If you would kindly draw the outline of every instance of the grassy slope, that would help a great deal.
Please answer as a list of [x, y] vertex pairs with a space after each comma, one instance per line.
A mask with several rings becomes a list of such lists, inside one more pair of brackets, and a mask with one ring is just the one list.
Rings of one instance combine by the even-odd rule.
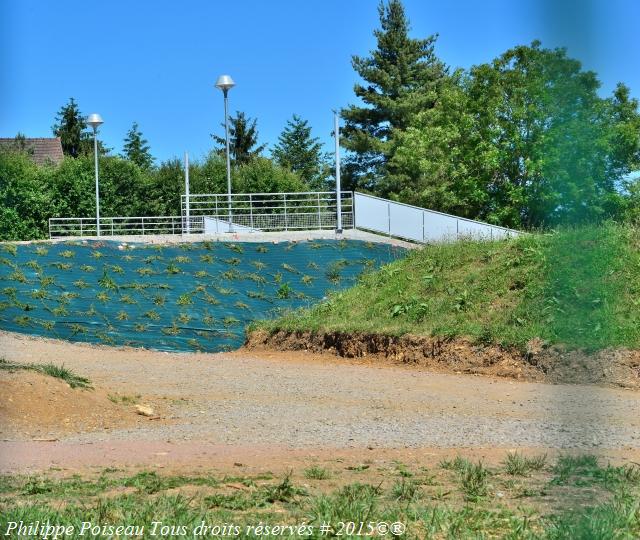
[[413, 252], [406, 258], [363, 277], [356, 287], [332, 296], [325, 302], [312, 308], [291, 313], [277, 320], [262, 322], [258, 325], [268, 330], [302, 330], [380, 333], [392, 335], [410, 334], [449, 337], [466, 337], [474, 341], [523, 348], [531, 338], [540, 338], [548, 342], [593, 349], [615, 346], [639, 347], [640, 329], [636, 306], [640, 300], [640, 260], [635, 239], [639, 231], [633, 228], [609, 224], [601, 226], [566, 230], [550, 235], [532, 235], [502, 242], [462, 242], [454, 244], [429, 246]]

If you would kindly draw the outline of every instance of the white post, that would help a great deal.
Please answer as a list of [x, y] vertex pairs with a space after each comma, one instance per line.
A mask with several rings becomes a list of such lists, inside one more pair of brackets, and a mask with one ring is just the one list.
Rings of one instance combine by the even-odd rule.
[[190, 196], [189, 173], [189, 167], [188, 152], [185, 151], [184, 159], [185, 173], [185, 191], [186, 207], [185, 211], [186, 219], [186, 230], [187, 234], [190, 234]]
[[336, 233], [341, 234], [342, 232], [342, 219], [341, 196], [340, 158], [339, 123], [339, 117], [338, 112], [334, 110], [334, 123], [335, 145], [335, 165], [336, 187], [337, 216]]
[[225, 123], [226, 154], [227, 185], [228, 218], [229, 222], [228, 232], [233, 234], [234, 230], [233, 228], [232, 207], [232, 196], [231, 192], [232, 188], [231, 179], [230, 151], [229, 128], [228, 105], [228, 89], [223, 89], [224, 99]]
[[99, 237], [101, 236], [100, 225], [100, 211], [99, 188], [98, 157], [97, 134], [97, 126], [93, 126], [94, 136], [94, 149], [95, 171], [95, 186], [96, 208], [96, 236]]

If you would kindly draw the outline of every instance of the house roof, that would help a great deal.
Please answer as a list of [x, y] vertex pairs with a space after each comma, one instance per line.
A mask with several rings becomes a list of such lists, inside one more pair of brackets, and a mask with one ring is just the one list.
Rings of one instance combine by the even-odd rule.
[[24, 143], [24, 148], [36, 164], [41, 165], [52, 163], [56, 165], [60, 163], [64, 157], [60, 138], [25, 138], [20, 142], [13, 138], [0, 138], [0, 148], [7, 147], [20, 148], [17, 145]]

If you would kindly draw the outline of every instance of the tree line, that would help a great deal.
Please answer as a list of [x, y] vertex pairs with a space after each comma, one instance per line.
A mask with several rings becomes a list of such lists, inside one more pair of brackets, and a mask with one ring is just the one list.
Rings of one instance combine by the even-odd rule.
[[[379, 3], [379, 27], [375, 29], [376, 47], [368, 56], [352, 56], [352, 65], [360, 80], [354, 87], [356, 102], [340, 110], [344, 125], [341, 142], [346, 151], [343, 170], [343, 189], [357, 189], [392, 199], [466, 217], [517, 228], [545, 228], [567, 223], [640, 217], [640, 186], [627, 175], [640, 167], [640, 114], [637, 101], [621, 82], [610, 96], [601, 97], [598, 75], [585, 69], [563, 49], [547, 49], [539, 42], [513, 47], [490, 62], [465, 69], [451, 69], [436, 54], [437, 35], [419, 38], [410, 36], [410, 24], [401, 0]], [[58, 113], [51, 131], [61, 138], [65, 158], [59, 167], [36, 167], [27, 157], [18, 137], [13, 151], [0, 151], [0, 239], [40, 238], [46, 236], [48, 216], [94, 216], [92, 138], [77, 103], [72, 98]], [[264, 192], [332, 189], [332, 162], [306, 120], [296, 115], [289, 120], [267, 158], [258, 137], [257, 121], [239, 111], [230, 117], [230, 150], [233, 166], [232, 179], [234, 192]], [[99, 140], [103, 216], [179, 215], [184, 183], [182, 162], [176, 158], [157, 163], [137, 123], [133, 123], [125, 138], [121, 155], [116, 155]], [[203, 159], [190, 165], [192, 192], [226, 192], [224, 138], [212, 134], [216, 147]]]
[[345, 168], [347, 188], [369, 190], [384, 197], [507, 226], [533, 228], [637, 215], [638, 183], [626, 175], [640, 168], [640, 117], [637, 100], [631, 98], [629, 88], [620, 82], [609, 97], [599, 97], [600, 82], [594, 72], [584, 70], [579, 61], [568, 57], [566, 49], [545, 49], [539, 41], [510, 49], [490, 62], [467, 69], [451, 69], [435, 55], [436, 36], [418, 39], [409, 36], [409, 21], [400, 0], [379, 4], [380, 27], [374, 32], [378, 45], [368, 57], [353, 56], [352, 63], [361, 80], [354, 89], [359, 102], [342, 110], [345, 123], [343, 143], [349, 153]]

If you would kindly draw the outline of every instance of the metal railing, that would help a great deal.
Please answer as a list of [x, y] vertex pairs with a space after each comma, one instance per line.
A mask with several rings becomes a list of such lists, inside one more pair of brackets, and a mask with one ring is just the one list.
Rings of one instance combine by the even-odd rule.
[[[137, 217], [100, 217], [100, 232], [102, 236], [153, 235], [165, 235], [182, 234], [183, 220], [181, 216], [141, 216]], [[88, 237], [97, 236], [96, 218], [49, 218], [49, 238], [54, 239], [68, 237]], [[198, 220], [194, 220], [194, 225], [198, 225]]]
[[[183, 228], [186, 233], [209, 233], [227, 232], [230, 220], [236, 230], [253, 231], [274, 231], [332, 229], [337, 226], [337, 200], [335, 192], [291, 192], [287, 193], [254, 193], [232, 194], [230, 204], [227, 194], [196, 194], [182, 197]], [[341, 195], [341, 211], [343, 228], [353, 228], [354, 219], [353, 212], [353, 192], [343, 191]], [[201, 224], [196, 221], [201, 219]]]

